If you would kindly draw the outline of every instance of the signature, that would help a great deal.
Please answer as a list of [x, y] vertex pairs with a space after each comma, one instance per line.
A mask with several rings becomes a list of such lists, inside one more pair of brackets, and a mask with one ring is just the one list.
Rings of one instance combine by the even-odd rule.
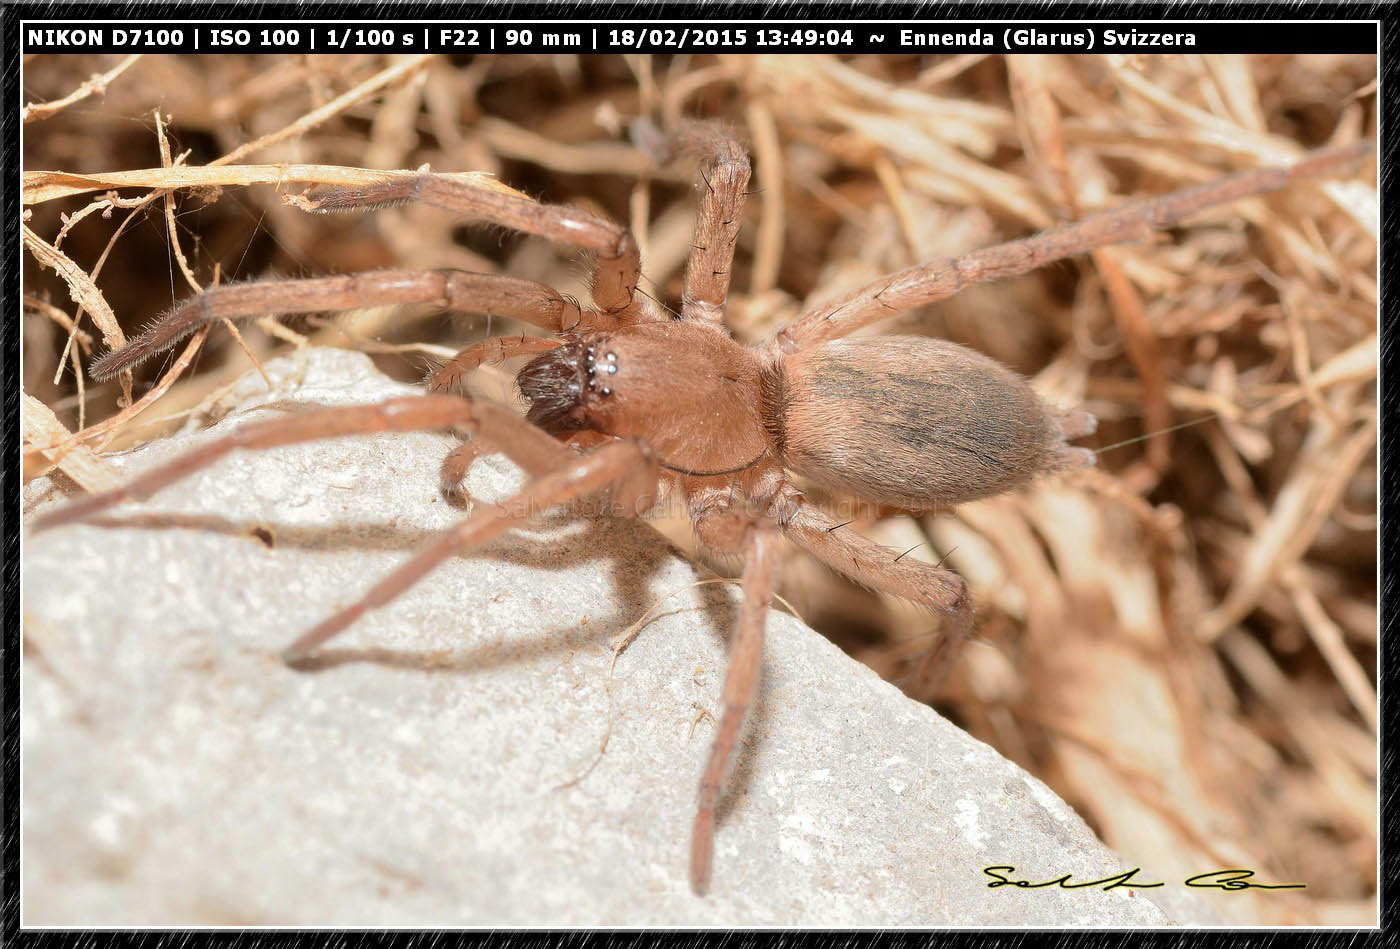
[[[1012, 864], [985, 867], [982, 873], [992, 878], [986, 887], [996, 888], [1008, 885], [1026, 889], [1053, 887], [1064, 889], [1098, 888], [1106, 891], [1121, 887], [1132, 889], [1165, 887], [1165, 882], [1143, 882], [1133, 879], [1142, 870], [1138, 866], [1122, 873], [1092, 880], [1073, 881], [1073, 875], [1068, 873], [1055, 878], [1036, 882], [1010, 877], [1017, 870]], [[1183, 885], [1196, 888], [1213, 888], [1232, 891], [1250, 889], [1282, 889], [1305, 888], [1305, 883], [1271, 883], [1252, 882], [1253, 870], [1233, 868], [1210, 871], [1195, 875], [1183, 881]]]
[[1281, 889], [1306, 888], [1306, 883], [1281, 883], [1271, 884], [1250, 882], [1249, 878], [1253, 877], [1255, 871], [1243, 869], [1224, 869], [1195, 875], [1184, 881], [1184, 885], [1193, 887], [1216, 888], [1224, 890], [1239, 890], [1255, 888], [1268, 889]]

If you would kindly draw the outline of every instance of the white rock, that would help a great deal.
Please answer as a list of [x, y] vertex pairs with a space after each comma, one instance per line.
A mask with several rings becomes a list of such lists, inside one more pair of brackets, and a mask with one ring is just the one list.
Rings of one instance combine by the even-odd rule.
[[[1185, 892], [987, 888], [984, 866], [1010, 863], [1039, 880], [1071, 871], [1081, 881], [1128, 870], [1044, 785], [884, 682], [788, 615], [770, 617], [763, 683], [718, 828], [712, 894], [698, 899], [687, 886], [687, 851], [700, 771], [713, 733], [737, 596], [732, 586], [687, 586], [708, 574], [679, 557], [645, 524], [558, 515], [445, 564], [396, 602], [367, 615], [325, 649], [312, 671], [291, 669], [275, 656], [298, 633], [356, 597], [460, 514], [438, 495], [437, 468], [453, 438], [428, 432], [357, 437], [234, 455], [141, 503], [126, 503], [98, 520], [24, 538], [22, 910], [25, 925], [593, 925], [762, 924], [826, 926], [1055, 925], [1128, 926], [1214, 920]], [[364, 355], [316, 349], [269, 364], [276, 392], [253, 374], [194, 418], [183, 433], [114, 459], [132, 473], [245, 423], [316, 405], [370, 402], [413, 391], [378, 374]], [[496, 457], [480, 460], [469, 481], [476, 495], [504, 496], [520, 484], [520, 472]], [[658, 615], [610, 672], [609, 638], [656, 606]], [[28, 513], [61, 497], [57, 484], [40, 479], [25, 492]], [[271, 548], [250, 533], [256, 526], [272, 532]]]

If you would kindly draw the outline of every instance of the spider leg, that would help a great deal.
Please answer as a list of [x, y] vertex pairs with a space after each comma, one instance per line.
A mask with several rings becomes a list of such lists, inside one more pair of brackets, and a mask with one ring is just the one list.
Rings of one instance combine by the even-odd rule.
[[[495, 364], [517, 356], [538, 354], [561, 345], [553, 339], [523, 336], [493, 337], [466, 347], [429, 377], [427, 385], [430, 392], [457, 392], [463, 377], [485, 363]], [[503, 449], [479, 431], [470, 440], [454, 448], [444, 459], [440, 469], [440, 489], [446, 498], [460, 506], [466, 500], [461, 488], [461, 483], [472, 465], [479, 456]], [[549, 436], [542, 440], [530, 436], [526, 445], [512, 452], [512, 459], [532, 476], [541, 475], [564, 463], [570, 455], [567, 449], [561, 452], [559, 443]], [[525, 427], [535, 429], [526, 422]]]
[[456, 390], [463, 377], [484, 363], [496, 364], [517, 356], [539, 354], [559, 346], [560, 342], [547, 338], [521, 335], [494, 337], [465, 347], [448, 362], [431, 374], [427, 383], [429, 392], [451, 392]]
[[[440, 490], [446, 498], [458, 506], [464, 506], [466, 496], [461, 483], [477, 458], [498, 451], [506, 454], [516, 464], [533, 477], [547, 473], [581, 452], [586, 452], [613, 439], [596, 431], [573, 432], [560, 440], [547, 435], [548, 442], [538, 439], [535, 434], [499, 448], [482, 432], [475, 433], [470, 440], [456, 447], [445, 457], [440, 470]], [[626, 489], [614, 500], [618, 514], [635, 512], [639, 516], [645, 514], [654, 501], [657, 484], [653, 476], [643, 490], [634, 485], [620, 486]], [[523, 424], [539, 434], [534, 426], [517, 418]]]
[[744, 544], [746, 561], [742, 578], [743, 600], [737, 630], [732, 642], [728, 667], [723, 688], [724, 707], [701, 781], [698, 806], [693, 829], [690, 862], [690, 877], [693, 890], [701, 894], [707, 889], [711, 870], [716, 807], [726, 780], [741, 730], [756, 691], [761, 671], [765, 626], [776, 578], [777, 563], [776, 532], [770, 521], [751, 522]]
[[572, 456], [568, 464], [532, 481], [518, 494], [501, 505], [486, 505], [445, 532], [429, 545], [374, 586], [367, 595], [306, 632], [284, 650], [283, 657], [289, 664], [303, 659], [319, 646], [342, 631], [367, 611], [387, 604], [410, 588], [448, 557], [464, 552], [497, 536], [518, 523], [529, 519], [556, 505], [597, 492], [649, 465], [648, 451], [640, 442], [618, 440], [584, 456]]
[[1319, 150], [1290, 166], [1257, 169], [1234, 174], [1206, 184], [1102, 212], [1031, 237], [916, 266], [882, 278], [805, 312], [777, 334], [773, 342], [782, 352], [791, 352], [845, 336], [874, 322], [950, 296], [972, 284], [1026, 273], [1053, 261], [1144, 236], [1150, 230], [1168, 228], [1206, 208], [1283, 188], [1299, 180], [1336, 174], [1374, 154], [1374, 142], [1365, 140], [1347, 146]]
[[678, 124], [663, 140], [654, 126], [638, 123], [633, 133], [643, 146], [662, 162], [683, 154], [697, 154], [702, 160], [701, 173], [705, 188], [699, 202], [695, 237], [686, 270], [682, 300], [682, 318], [722, 325], [732, 265], [751, 169], [748, 155], [743, 147], [714, 123], [689, 121]]
[[386, 270], [334, 277], [278, 280], [217, 286], [182, 302], [121, 349], [109, 352], [91, 364], [90, 375], [104, 380], [171, 347], [202, 326], [227, 318], [236, 322], [272, 313], [312, 313], [396, 304], [433, 303], [446, 309], [492, 313], [512, 317], [557, 333], [596, 326], [606, 315], [584, 310], [548, 285], [507, 276], [443, 270]]
[[210, 442], [150, 470], [123, 487], [82, 498], [35, 518], [32, 530], [44, 530], [85, 518], [128, 499], [144, 499], [162, 488], [217, 461], [235, 449], [261, 449], [333, 437], [384, 431], [415, 431], [454, 428], [471, 433], [480, 432], [529, 471], [565, 463], [575, 457], [569, 449], [502, 406], [448, 395], [403, 397], [372, 405], [319, 409], [277, 419], [245, 425], [230, 434]]
[[940, 613], [944, 618], [936, 645], [923, 658], [910, 681], [918, 683], [919, 694], [930, 694], [936, 690], [972, 629], [973, 611], [965, 580], [952, 570], [899, 556], [839, 523], [804, 498], [790, 496], [785, 516], [780, 523], [786, 536], [833, 569], [868, 587], [897, 596]]
[[474, 220], [497, 224], [559, 243], [581, 247], [598, 254], [591, 290], [594, 302], [619, 324], [651, 319], [635, 293], [640, 273], [639, 247], [629, 230], [622, 225], [570, 206], [536, 202], [524, 196], [473, 185], [453, 177], [426, 173], [415, 176], [402, 176], [359, 187], [328, 187], [300, 197], [294, 203], [308, 211], [329, 212], [369, 210], [416, 201], [426, 203]]

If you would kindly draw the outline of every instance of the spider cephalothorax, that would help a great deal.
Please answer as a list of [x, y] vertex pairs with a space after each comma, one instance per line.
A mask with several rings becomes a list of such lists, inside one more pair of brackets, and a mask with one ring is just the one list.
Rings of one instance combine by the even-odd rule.
[[[304, 658], [367, 611], [394, 599], [449, 556], [465, 552], [550, 506], [606, 492], [648, 507], [664, 485], [681, 495], [701, 542], [744, 556], [744, 599], [724, 686], [724, 709], [701, 781], [690, 859], [691, 885], [702, 891], [708, 882], [716, 807], [758, 679], [765, 621], [777, 570], [776, 543], [779, 533], [855, 581], [942, 613], [947, 658], [972, 623], [966, 582], [942, 566], [900, 558], [836, 520], [805, 496], [798, 475], [835, 493], [906, 508], [946, 506], [1011, 490], [1041, 474], [1091, 464], [1094, 456], [1065, 442], [1093, 429], [1088, 412], [1050, 408], [1011, 370], [964, 347], [919, 337], [853, 337], [859, 329], [984, 280], [1027, 272], [1045, 263], [1170, 225], [1200, 209], [1345, 168], [1372, 153], [1368, 142], [1318, 153], [1286, 169], [1248, 172], [1148, 202], [1122, 207], [1031, 238], [908, 269], [812, 307], [763, 345], [746, 348], [732, 339], [721, 322], [750, 167], [742, 146], [710, 124], [684, 123], [655, 152], [700, 154], [707, 167], [678, 321], [670, 319], [638, 292], [639, 250], [627, 228], [572, 207], [547, 205], [447, 175], [394, 176], [375, 186], [324, 189], [295, 202], [306, 210], [366, 209], [416, 198], [465, 216], [585, 248], [596, 255], [590, 309], [541, 284], [497, 274], [409, 270], [215, 287], [181, 305], [139, 338], [93, 365], [98, 376], [117, 374], [213, 321], [411, 301], [508, 316], [547, 331], [543, 336], [496, 337], [470, 345], [431, 376], [431, 394], [374, 405], [332, 408], [245, 426], [106, 494], [91, 496], [38, 518], [36, 529], [72, 521], [129, 497], [143, 497], [231, 451], [364, 432], [455, 428], [471, 437], [443, 463], [443, 481], [450, 489], [482, 451], [503, 451], [533, 477], [522, 492], [508, 503], [480, 506], [360, 598], [302, 635], [283, 653], [290, 662]], [[532, 356], [516, 380], [530, 405], [526, 420], [502, 406], [461, 396], [460, 378], [483, 363]]]
[[726, 473], [742, 470], [772, 451], [764, 432], [766, 406], [761, 398], [759, 351], [741, 346], [717, 327], [701, 323], [659, 322], [634, 324], [609, 333], [574, 335], [521, 368], [516, 382], [530, 405], [526, 419], [555, 434], [589, 430], [613, 436], [643, 438], [654, 450], [662, 468], [679, 473]]

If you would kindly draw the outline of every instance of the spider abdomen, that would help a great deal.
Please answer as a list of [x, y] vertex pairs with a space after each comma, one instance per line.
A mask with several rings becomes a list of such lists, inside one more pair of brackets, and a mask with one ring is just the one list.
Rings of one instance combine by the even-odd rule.
[[947, 506], [999, 494], [1026, 484], [1040, 472], [1093, 464], [1092, 453], [1065, 445], [1065, 436], [1084, 434], [1092, 422], [1085, 412], [1067, 416], [1047, 406], [1019, 375], [989, 357], [953, 343], [923, 337], [889, 336], [840, 339], [791, 355], [770, 366], [764, 378], [770, 433], [787, 467], [821, 485], [857, 497], [919, 509]]

